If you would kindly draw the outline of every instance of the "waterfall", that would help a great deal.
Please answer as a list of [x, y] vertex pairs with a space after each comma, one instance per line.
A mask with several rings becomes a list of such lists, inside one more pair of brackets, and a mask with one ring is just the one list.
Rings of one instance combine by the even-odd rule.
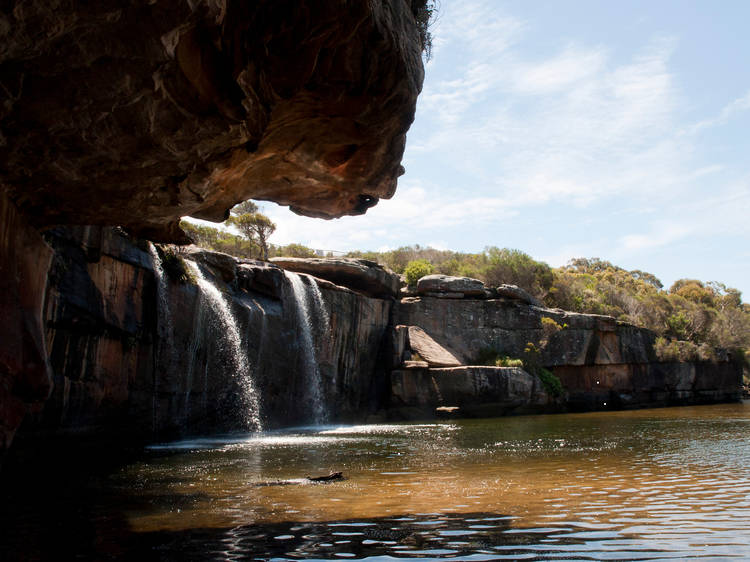
[[248, 429], [261, 430], [259, 407], [259, 401], [249, 365], [243, 347], [238, 325], [227, 302], [218, 288], [205, 278], [199, 265], [191, 261], [186, 261], [194, 274], [202, 298], [206, 300], [213, 313], [213, 317], [218, 323], [216, 333], [218, 337], [222, 338], [230, 357], [235, 377], [241, 390], [241, 402], [244, 408], [244, 420]]
[[308, 295], [312, 293], [312, 300], [316, 299], [314, 292], [319, 290], [314, 279], [309, 277], [311, 290], [308, 292], [308, 285], [304, 282], [299, 274], [285, 270], [284, 274], [290, 282], [292, 286], [300, 335], [300, 340], [304, 372], [307, 382], [307, 395], [311, 403], [313, 421], [317, 424], [323, 423], [326, 419], [326, 409], [324, 405], [322, 383], [313, 336], [313, 318], [310, 311], [310, 302]]
[[160, 359], [165, 359], [164, 370], [167, 371], [172, 368], [175, 351], [172, 318], [168, 298], [168, 290], [167, 281], [160, 256], [154, 244], [149, 242], [149, 251], [157, 284], [157, 329], [158, 339], [157, 358], [154, 371], [152, 411], [152, 430], [156, 430], [158, 423], [157, 417], [158, 405], [158, 397], [160, 382]]

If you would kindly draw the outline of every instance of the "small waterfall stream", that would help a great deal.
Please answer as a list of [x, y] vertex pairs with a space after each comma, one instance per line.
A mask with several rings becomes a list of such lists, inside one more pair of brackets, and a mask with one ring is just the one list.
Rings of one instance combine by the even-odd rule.
[[160, 390], [160, 374], [163, 366], [164, 371], [168, 372], [173, 368], [175, 352], [172, 317], [168, 297], [168, 290], [167, 281], [160, 256], [154, 244], [149, 243], [149, 251], [157, 284], [157, 334], [159, 339], [158, 343], [157, 356], [159, 362], [154, 370], [152, 416], [152, 430], [156, 430], [158, 426], [158, 398]]
[[[321, 314], [317, 307], [325, 311], [317, 283], [314, 278], [308, 276], [309, 284], [304, 283], [300, 274], [285, 270], [284, 274], [292, 286], [300, 335], [300, 342], [304, 372], [307, 382], [307, 396], [310, 401], [314, 424], [320, 424], [326, 421], [327, 415], [327, 409], [324, 402], [323, 390], [313, 331], [313, 313], [316, 318], [325, 318], [326, 325], [328, 321], [327, 313]], [[311, 314], [311, 299], [314, 309]]]
[[216, 328], [216, 334], [224, 340], [225, 348], [228, 352], [234, 371], [233, 375], [236, 379], [241, 390], [241, 402], [245, 411], [244, 418], [247, 429], [258, 431], [262, 429], [260, 418], [260, 404], [250, 368], [242, 342], [237, 322], [227, 302], [219, 289], [205, 277], [199, 265], [191, 261], [186, 262], [194, 274], [201, 295], [212, 312], [212, 317], [219, 324]]

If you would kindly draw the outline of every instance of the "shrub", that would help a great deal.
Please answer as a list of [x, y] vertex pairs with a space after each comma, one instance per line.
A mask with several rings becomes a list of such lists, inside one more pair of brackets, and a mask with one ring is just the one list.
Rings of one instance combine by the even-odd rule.
[[433, 271], [433, 267], [427, 260], [421, 259], [409, 261], [404, 270], [404, 274], [407, 280], [408, 285], [415, 285], [421, 277], [431, 274]]
[[537, 373], [547, 393], [554, 397], [558, 397], [562, 395], [564, 389], [560, 379], [547, 369], [542, 368], [541, 367]]
[[172, 250], [170, 249], [162, 252], [162, 268], [171, 281], [182, 284], [195, 282], [192, 272], [188, 268], [183, 258]]
[[500, 353], [496, 350], [492, 348], [484, 348], [479, 351], [473, 363], [476, 365], [490, 366], [497, 365], [497, 363], [501, 358]]
[[509, 356], [504, 356], [499, 358], [495, 360], [495, 365], [499, 367], [513, 367], [524, 368], [523, 360], [514, 358], [510, 358]]

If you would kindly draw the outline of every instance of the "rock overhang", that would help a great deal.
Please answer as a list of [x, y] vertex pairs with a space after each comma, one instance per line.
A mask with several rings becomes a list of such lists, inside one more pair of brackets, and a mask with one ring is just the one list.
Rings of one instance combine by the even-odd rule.
[[343, 0], [243, 2], [229, 0], [182, 3], [101, 3], [92, 7], [76, 0], [54, 10], [43, 2], [18, 3], [2, 14], [0, 62], [6, 94], [0, 117], [0, 160], [4, 164], [0, 185], [23, 214], [39, 229], [60, 224], [118, 224], [152, 240], [186, 242], [178, 226], [181, 215], [221, 221], [235, 203], [249, 198], [279, 202], [299, 214], [327, 219], [361, 213], [395, 192], [407, 131], [412, 121], [423, 78], [420, 38], [411, 2], [404, 0], [352, 3]]

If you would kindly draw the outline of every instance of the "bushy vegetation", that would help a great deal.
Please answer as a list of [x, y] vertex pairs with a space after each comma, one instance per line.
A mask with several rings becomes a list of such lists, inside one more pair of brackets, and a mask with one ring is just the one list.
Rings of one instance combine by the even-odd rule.
[[407, 283], [410, 286], [416, 285], [420, 278], [433, 273], [433, 266], [426, 259], [420, 259], [416, 260], [410, 261], [404, 269], [404, 276], [406, 277]]
[[387, 252], [353, 252], [348, 255], [372, 259], [402, 274], [409, 261], [424, 260], [432, 264], [435, 273], [473, 277], [481, 280], [490, 287], [505, 284], [517, 285], [550, 307], [578, 312], [608, 315], [625, 322], [650, 329], [663, 339], [657, 346], [657, 356], [669, 361], [676, 356], [710, 360], [714, 356], [713, 348], [721, 347], [736, 351], [750, 349], [750, 305], [741, 301], [741, 292], [718, 282], [704, 282], [693, 279], [679, 279], [667, 290], [654, 274], [637, 269], [629, 271], [600, 258], [580, 258], [572, 260], [564, 267], [552, 268], [518, 250], [489, 246], [481, 253], [463, 253], [416, 246], [403, 247]]
[[437, 11], [437, 2], [434, 0], [411, 0], [411, 8], [416, 22], [420, 37], [421, 46], [426, 60], [429, 61], [432, 53], [432, 37], [429, 28]]
[[540, 368], [537, 374], [546, 390], [548, 394], [554, 397], [558, 397], [562, 395], [564, 389], [560, 379], [547, 369]]
[[161, 254], [162, 268], [167, 277], [172, 281], [180, 284], [191, 283], [196, 283], [193, 275], [182, 257], [171, 249], [168, 249], [163, 251], [157, 247], [157, 251]]
[[[641, 270], [627, 270], [600, 258], [577, 258], [560, 268], [553, 268], [518, 250], [491, 246], [479, 253], [463, 253], [414, 245], [383, 252], [350, 252], [346, 256], [368, 259], [379, 263], [402, 275], [410, 266], [410, 284], [429, 272], [480, 279], [490, 287], [505, 284], [517, 285], [550, 307], [578, 312], [610, 315], [622, 321], [653, 330], [661, 338], [656, 345], [657, 357], [667, 360], [683, 358], [709, 360], [714, 356], [714, 347], [728, 348], [736, 354], [750, 349], [750, 305], [742, 302], [740, 291], [718, 282], [704, 282], [693, 279], [680, 279], [667, 289], [655, 275]], [[220, 230], [182, 222], [182, 226], [196, 244], [241, 257], [256, 257], [263, 253], [255, 242]], [[316, 255], [312, 250], [301, 245], [277, 246], [269, 244], [268, 256], [310, 257]], [[547, 339], [559, 329], [551, 324], [550, 319], [541, 326]]]

